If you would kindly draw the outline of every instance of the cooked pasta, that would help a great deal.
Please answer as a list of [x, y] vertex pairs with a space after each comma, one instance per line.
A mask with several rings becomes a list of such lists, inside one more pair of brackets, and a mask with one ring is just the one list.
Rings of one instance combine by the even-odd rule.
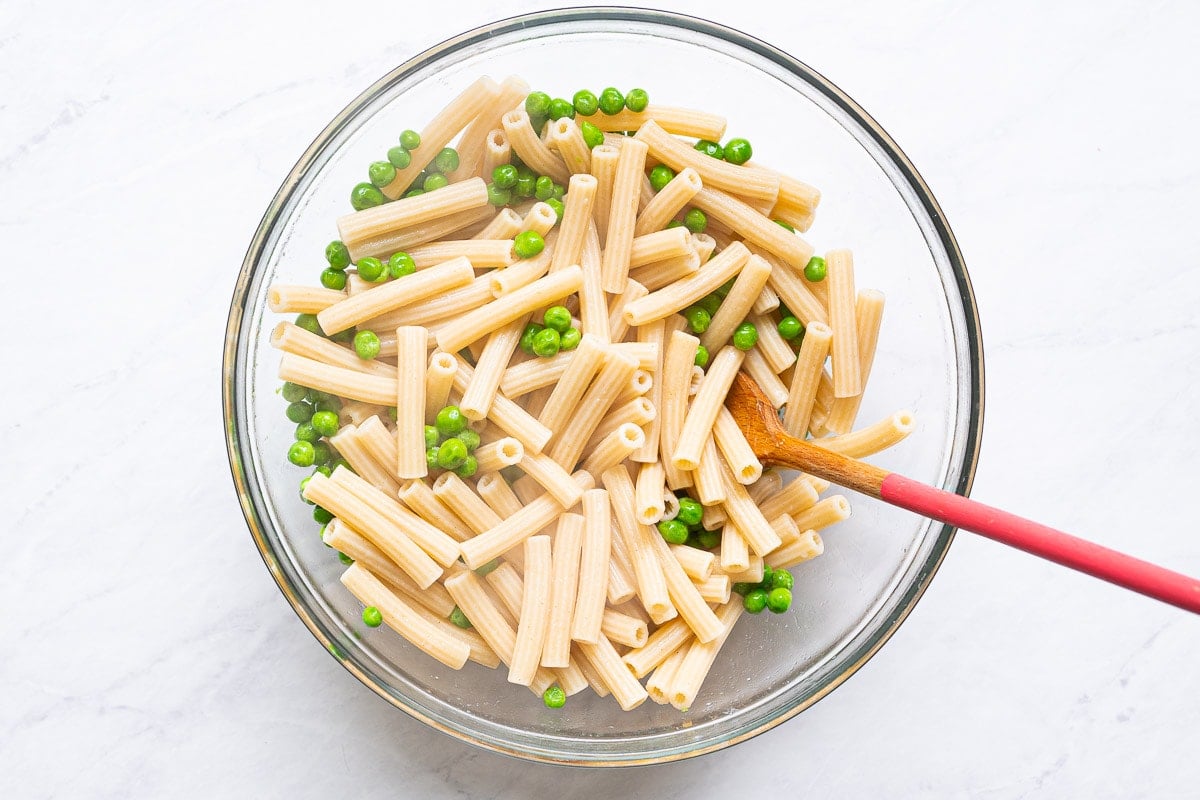
[[788, 480], [762, 463], [724, 403], [739, 372], [755, 380], [790, 432], [831, 451], [862, 458], [901, 441], [915, 426], [908, 411], [853, 430], [879, 344], [884, 297], [860, 284], [849, 250], [831, 248], [823, 260], [790, 228], [810, 229], [821, 197], [813, 186], [752, 161], [744, 139], [718, 144], [727, 122], [716, 114], [656, 104], [585, 109], [550, 119], [523, 80], [477, 80], [388, 159], [352, 196], [356, 211], [335, 220], [341, 239], [329, 245], [321, 288], [281, 284], [267, 290], [270, 309], [299, 316], [272, 329], [289, 421], [297, 425], [288, 460], [314, 469], [300, 491], [325, 525], [321, 538], [351, 565], [341, 580], [364, 605], [365, 624], [383, 623], [446, 666], [505, 664], [509, 680], [542, 695], [550, 708], [588, 687], [631, 711], [647, 698], [683, 710], [691, 707], [741, 611], [783, 613], [791, 602], [791, 581], [773, 574], [806, 565], [825, 549], [820, 531], [850, 516], [845, 496], [819, 497], [830, 483], [805, 474]]

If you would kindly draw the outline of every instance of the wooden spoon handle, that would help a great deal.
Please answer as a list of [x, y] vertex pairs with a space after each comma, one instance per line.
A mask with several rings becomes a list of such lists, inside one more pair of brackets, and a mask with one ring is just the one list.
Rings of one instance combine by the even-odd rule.
[[1200, 580], [1195, 579], [947, 491], [938, 489], [891, 472], [883, 480], [879, 488], [879, 497], [888, 503], [987, 537], [1032, 554], [1192, 612], [1200, 614]]

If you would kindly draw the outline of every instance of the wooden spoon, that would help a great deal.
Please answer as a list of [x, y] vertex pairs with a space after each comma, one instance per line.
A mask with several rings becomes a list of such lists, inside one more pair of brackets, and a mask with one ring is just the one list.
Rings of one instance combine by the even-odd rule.
[[801, 470], [907, 510], [998, 541], [1046, 559], [1187, 610], [1200, 614], [1200, 581], [986, 505], [833, 452], [786, 433], [776, 411], [752, 377], [739, 373], [725, 402], [750, 445], [764, 465], [781, 466]]

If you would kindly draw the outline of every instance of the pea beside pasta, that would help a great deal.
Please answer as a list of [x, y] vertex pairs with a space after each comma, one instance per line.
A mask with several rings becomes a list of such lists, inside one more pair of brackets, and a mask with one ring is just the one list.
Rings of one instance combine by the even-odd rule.
[[726, 136], [720, 115], [653, 103], [644, 89], [579, 90], [568, 100], [530, 89], [520, 78], [483, 78], [469, 85], [421, 130], [406, 130], [349, 195], [352, 211], [339, 218], [317, 286], [271, 286], [270, 309], [297, 317], [275, 328], [286, 417], [298, 427], [286, 458], [309, 470], [299, 492], [346, 569], [341, 582], [362, 603], [365, 626], [386, 626], [449, 667], [506, 665], [508, 681], [526, 686], [553, 709], [587, 687], [630, 711], [647, 699], [687, 711], [740, 615], [789, 611], [799, 566], [824, 552], [820, 531], [850, 515], [848, 501], [815, 476], [784, 477], [760, 464], [722, 402], [739, 370], [753, 377], [777, 406], [790, 433], [860, 457], [896, 443], [913, 428], [907, 411], [852, 431], [874, 357], [884, 296], [856, 286], [851, 251], [815, 252], [805, 239], [821, 196], [815, 188], [758, 164], [750, 140]]

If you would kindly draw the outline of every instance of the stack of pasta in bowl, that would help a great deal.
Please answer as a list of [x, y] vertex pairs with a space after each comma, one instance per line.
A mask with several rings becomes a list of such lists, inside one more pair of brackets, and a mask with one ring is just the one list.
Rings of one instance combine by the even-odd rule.
[[[426, 126], [371, 204], [337, 220], [341, 246], [356, 265], [335, 289], [276, 284], [268, 292], [272, 311], [302, 314], [306, 324], [280, 323], [273, 333], [283, 381], [314, 394], [327, 414], [324, 462], [303, 483], [302, 496], [325, 516], [323, 539], [350, 563], [341, 581], [383, 623], [435, 659], [456, 669], [471, 661], [506, 672], [552, 704], [588, 687], [630, 711], [647, 698], [688, 710], [726, 639], [755, 591], [823, 551], [819, 530], [849, 516], [849, 504], [822, 480], [764, 470], [723, 402], [739, 370], [753, 377], [780, 412], [788, 432], [857, 458], [899, 441], [913, 428], [906, 412], [852, 432], [880, 330], [883, 296], [856, 288], [851, 253], [833, 249], [820, 260], [798, 232], [810, 227], [820, 194], [812, 187], [745, 159], [725, 160], [702, 150], [725, 135], [721, 117], [646, 103], [636, 110], [529, 118], [529, 87], [519, 79], [481, 79], [467, 88]], [[515, 198], [491, 179], [513, 163], [566, 189], [560, 198]], [[554, 314], [578, 339], [554, 353], [530, 349], [529, 340]], [[430, 184], [427, 167], [454, 142], [445, 180]], [[394, 274], [364, 269], [368, 259], [411, 266]], [[468, 458], [439, 458], [451, 438]], [[701, 326], [689, 312], [710, 301]], [[346, 345], [369, 331], [370, 348]]]

